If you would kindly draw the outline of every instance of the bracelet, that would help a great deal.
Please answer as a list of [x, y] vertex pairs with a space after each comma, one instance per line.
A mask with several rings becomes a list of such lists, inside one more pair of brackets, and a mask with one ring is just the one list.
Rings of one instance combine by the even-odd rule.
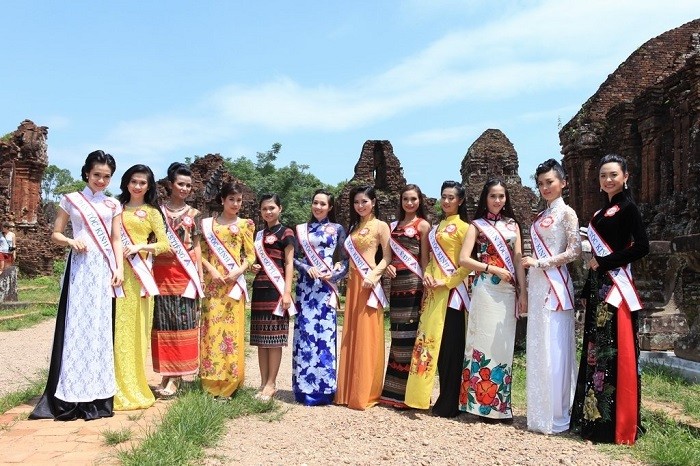
[[488, 271], [490, 264], [487, 264], [485, 269], [484, 272], [487, 273], [488, 273]]

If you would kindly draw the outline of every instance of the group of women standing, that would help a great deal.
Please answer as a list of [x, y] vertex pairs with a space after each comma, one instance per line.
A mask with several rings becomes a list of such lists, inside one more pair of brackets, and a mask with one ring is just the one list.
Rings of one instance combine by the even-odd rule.
[[[511, 390], [516, 319], [527, 313], [527, 377], [528, 429], [545, 433], [560, 433], [572, 427], [586, 439], [633, 444], [640, 427], [635, 310], [641, 307], [631, 276], [630, 263], [647, 254], [648, 242], [639, 212], [628, 193], [626, 160], [616, 155], [603, 157], [599, 168], [601, 192], [606, 194], [605, 207], [595, 214], [587, 232], [594, 252], [582, 297], [586, 310], [583, 353], [576, 381], [573, 283], [565, 265], [578, 257], [581, 249], [577, 215], [561, 198], [567, 180], [562, 166], [552, 158], [536, 168], [538, 191], [548, 206], [535, 218], [530, 233], [533, 255], [523, 256], [521, 232], [505, 182], [495, 179], [485, 183], [469, 225], [464, 186], [449, 180], [441, 186], [441, 221], [431, 228], [420, 188], [409, 184], [401, 191], [398, 220], [389, 225], [379, 219], [375, 188], [359, 185], [350, 192], [350, 223], [348, 231], [335, 220], [335, 196], [321, 189], [313, 194], [310, 220], [292, 229], [279, 223], [283, 204], [276, 194], [262, 196], [259, 206], [265, 227], [254, 236], [254, 222], [239, 217], [243, 193], [236, 183], [225, 183], [220, 192], [221, 215], [205, 219], [185, 202], [192, 189], [192, 174], [185, 164], [172, 164], [168, 171], [169, 199], [159, 207], [153, 172], [143, 164], [129, 168], [121, 180], [121, 194], [115, 199], [102, 194], [116, 167], [113, 157], [98, 150], [89, 155], [81, 172], [88, 187], [63, 198], [54, 229], [53, 241], [71, 248], [65, 272], [47, 387], [31, 418], [90, 419], [112, 415], [112, 410], [148, 408], [155, 400], [144, 370], [150, 336], [154, 370], [163, 376], [156, 395], [173, 396], [183, 376], [199, 373], [204, 389], [218, 399], [227, 400], [244, 381], [244, 309], [249, 297], [243, 273], [250, 268], [256, 275], [252, 285], [250, 343], [257, 346], [261, 383], [256, 396], [265, 401], [275, 396], [277, 376], [289, 331], [289, 317], [296, 315], [293, 336], [293, 390], [296, 401], [308, 405], [338, 404], [361, 410], [380, 403], [399, 408], [429, 409], [437, 374], [440, 392], [432, 407], [433, 414], [449, 418], [466, 411], [487, 422], [512, 422]], [[337, 351], [338, 282], [348, 274], [341, 352]], [[384, 349], [384, 311], [389, 306], [391, 343], [386, 367]], [[391, 293], [387, 298], [380, 279], [391, 280]], [[294, 269], [298, 271], [294, 302], [291, 295]], [[62, 234], [70, 219], [74, 237]]]

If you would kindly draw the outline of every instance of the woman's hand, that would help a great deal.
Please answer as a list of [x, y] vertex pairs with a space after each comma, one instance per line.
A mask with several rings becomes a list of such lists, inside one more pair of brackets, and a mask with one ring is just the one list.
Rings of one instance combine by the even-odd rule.
[[490, 272], [498, 277], [502, 280], [508, 283], [512, 283], [513, 281], [513, 277], [511, 273], [506, 269], [499, 267], [491, 267], [490, 265], [489, 269], [489, 273]]
[[368, 278], [364, 278], [363, 281], [362, 287], [365, 288], [374, 288], [375, 284]]
[[214, 284], [219, 286], [221, 285], [225, 285], [226, 281], [225, 277], [220, 274], [216, 269], [209, 270], [211, 278]]
[[596, 257], [594, 257], [588, 262], [589, 268], [595, 271], [598, 269], [599, 265], [596, 259]]
[[86, 245], [82, 240], [78, 239], [68, 239], [68, 244], [74, 251], [78, 253], [82, 253], [87, 251], [87, 247]]
[[307, 271], [308, 276], [315, 280], [321, 278], [322, 278], [322, 276], [318, 269], [315, 267], [310, 267]]
[[118, 287], [122, 285], [123, 281], [123, 270], [118, 270], [113, 274], [111, 282], [111, 286], [116, 287]]
[[282, 309], [287, 310], [291, 307], [292, 303], [291, 293], [287, 292], [285, 292], [282, 297]]
[[390, 278], [392, 278], [392, 279], [396, 277], [396, 270], [395, 266], [389, 264], [385, 270], [385, 275]]
[[423, 283], [425, 287], [430, 288], [435, 288], [435, 280], [431, 275], [427, 274], [425, 274], [423, 279]]
[[517, 320], [519, 317], [527, 315], [528, 304], [527, 293], [521, 293], [518, 298], [518, 306], [516, 306], [515, 316]]
[[228, 273], [224, 278], [224, 282], [231, 285], [235, 284], [239, 277], [244, 271], [241, 267], [236, 267]]
[[143, 247], [143, 245], [139, 245], [134, 244], [127, 246], [126, 246], [123, 251], [124, 253], [124, 257], [127, 258], [139, 252]]
[[259, 273], [262, 268], [261, 265], [256, 263], [251, 266], [251, 271], [256, 274]]
[[524, 256], [521, 260], [521, 265], [526, 268], [535, 267], [537, 267], [538, 263], [537, 260], [530, 256]]

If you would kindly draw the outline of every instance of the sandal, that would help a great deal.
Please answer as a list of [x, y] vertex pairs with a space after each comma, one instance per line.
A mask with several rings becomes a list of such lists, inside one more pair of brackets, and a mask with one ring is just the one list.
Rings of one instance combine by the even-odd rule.
[[170, 377], [165, 387], [157, 391], [161, 398], [170, 398], [174, 396], [178, 391], [179, 383], [181, 379], [178, 377]]

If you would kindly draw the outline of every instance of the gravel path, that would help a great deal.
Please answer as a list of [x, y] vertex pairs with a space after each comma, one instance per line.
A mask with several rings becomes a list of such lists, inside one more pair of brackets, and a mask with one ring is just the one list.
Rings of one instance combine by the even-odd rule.
[[48, 369], [55, 324], [55, 319], [49, 319], [29, 328], [14, 331], [0, 332], [0, 396], [26, 387], [31, 379], [35, 378], [41, 370]]
[[[484, 424], [465, 414], [451, 420], [432, 416], [428, 413], [416, 410], [400, 411], [380, 406], [364, 411], [356, 411], [340, 406], [306, 407], [295, 403], [291, 388], [291, 348], [284, 348], [283, 360], [278, 379], [278, 399], [282, 405], [282, 415], [273, 420], [260, 416], [251, 416], [229, 421], [226, 433], [218, 445], [207, 451], [206, 465], [306, 464], [415, 464], [426, 465], [465, 464], [500, 465], [612, 465], [642, 464], [631, 460], [625, 461], [615, 460], [597, 451], [593, 445], [569, 435], [546, 436], [526, 431], [525, 410], [516, 406], [513, 426]], [[256, 347], [252, 347], [246, 360], [246, 386], [258, 387], [260, 378], [257, 363]]]
[[[338, 406], [307, 407], [294, 403], [291, 391], [291, 348], [285, 348], [278, 383], [282, 414], [273, 419], [262, 416], [251, 416], [229, 421], [226, 434], [217, 446], [207, 451], [206, 465], [307, 464], [409, 464], [434, 465], [476, 463], [487, 465], [614, 465], [641, 464], [632, 460], [615, 460], [597, 451], [594, 446], [569, 435], [547, 436], [526, 431], [525, 409], [515, 406], [515, 423], [511, 426], [482, 424], [466, 414], [450, 421], [416, 410], [398, 411], [380, 406], [361, 412]], [[47, 368], [54, 327], [53, 318], [28, 329], [0, 333], [0, 395], [20, 389], [42, 369]], [[259, 383], [256, 348], [252, 347], [246, 359], [247, 386], [257, 387]]]

